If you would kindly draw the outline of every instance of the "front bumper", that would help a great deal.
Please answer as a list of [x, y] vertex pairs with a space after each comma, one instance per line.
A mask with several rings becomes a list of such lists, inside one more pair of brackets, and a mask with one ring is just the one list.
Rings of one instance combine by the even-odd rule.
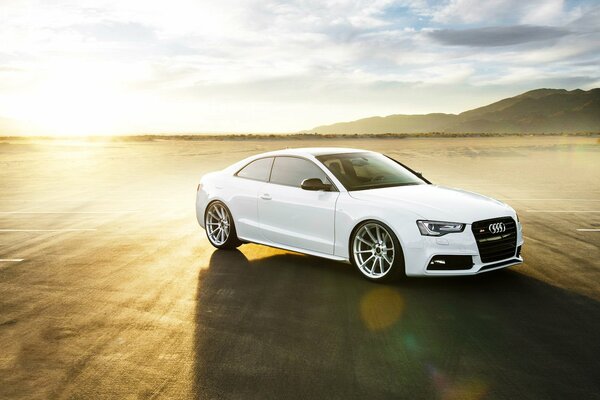
[[[414, 241], [404, 248], [406, 275], [411, 276], [452, 276], [473, 275], [516, 265], [523, 262], [521, 251], [524, 243], [521, 224], [517, 222], [517, 234], [515, 254], [505, 259], [484, 263], [481, 259], [475, 238], [469, 226], [462, 232], [449, 234], [439, 237], [422, 236], [419, 241]], [[452, 261], [445, 266], [441, 263], [436, 267], [437, 260], [441, 259], [445, 261], [443, 256], [461, 256], [459, 257], [449, 257], [450, 260], [462, 260], [451, 267]], [[463, 266], [457, 265], [464, 262]]]

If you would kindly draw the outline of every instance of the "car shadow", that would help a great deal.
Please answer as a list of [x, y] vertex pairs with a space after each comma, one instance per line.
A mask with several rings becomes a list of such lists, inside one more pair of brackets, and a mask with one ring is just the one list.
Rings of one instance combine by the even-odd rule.
[[471, 277], [437, 278], [409, 278], [395, 284], [374, 284], [363, 279], [349, 265], [307, 256], [281, 252], [249, 260], [242, 251], [214, 251], [199, 276], [196, 312], [194, 390], [198, 398], [277, 398], [337, 398], [482, 399], [599, 398], [600, 306], [596, 301], [549, 285], [511, 270], [498, 271]]

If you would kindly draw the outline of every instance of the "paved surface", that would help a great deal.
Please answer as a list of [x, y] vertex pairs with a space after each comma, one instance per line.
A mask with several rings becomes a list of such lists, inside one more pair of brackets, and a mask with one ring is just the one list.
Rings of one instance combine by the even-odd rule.
[[525, 265], [469, 278], [408, 279], [395, 285], [375, 285], [360, 278], [349, 265], [248, 244], [233, 252], [214, 251], [195, 222], [193, 204], [198, 176], [253, 153], [288, 146], [310, 145], [316, 143], [251, 141], [76, 144], [72, 143], [0, 143], [0, 398], [252, 398], [537, 399], [600, 399], [600, 142], [595, 138], [524, 138], [321, 141], [318, 145], [341, 145], [383, 150], [421, 171], [434, 182], [474, 190], [506, 200], [518, 210], [526, 230]]

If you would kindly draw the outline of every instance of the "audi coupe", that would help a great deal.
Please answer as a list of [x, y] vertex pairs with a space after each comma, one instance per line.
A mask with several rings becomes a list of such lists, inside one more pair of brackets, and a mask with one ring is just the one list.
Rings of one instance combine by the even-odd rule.
[[231, 249], [250, 242], [351, 263], [365, 278], [375, 281], [388, 281], [404, 276], [470, 275], [512, 266], [524, 262], [520, 252], [523, 244], [522, 226], [515, 210], [503, 202], [475, 193], [433, 184], [419, 173], [391, 158], [377, 152], [343, 148], [298, 148], [269, 152], [249, 157], [220, 171], [208, 173], [201, 178], [196, 195], [196, 211], [198, 223], [205, 229], [209, 242], [218, 249]]

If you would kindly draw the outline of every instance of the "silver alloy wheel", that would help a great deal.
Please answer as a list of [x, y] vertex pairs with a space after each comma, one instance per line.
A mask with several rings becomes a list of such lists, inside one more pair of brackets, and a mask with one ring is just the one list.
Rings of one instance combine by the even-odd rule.
[[354, 237], [353, 244], [353, 254], [354, 260], [357, 266], [363, 274], [370, 278], [380, 278], [384, 276], [389, 272], [393, 265], [395, 257], [395, 252], [393, 240], [391, 235], [386, 228], [379, 224], [374, 223], [368, 223], [359, 228]]
[[206, 215], [206, 231], [210, 240], [216, 245], [223, 245], [229, 237], [230, 231], [230, 219], [228, 211], [222, 204], [215, 202], [209, 206]]

